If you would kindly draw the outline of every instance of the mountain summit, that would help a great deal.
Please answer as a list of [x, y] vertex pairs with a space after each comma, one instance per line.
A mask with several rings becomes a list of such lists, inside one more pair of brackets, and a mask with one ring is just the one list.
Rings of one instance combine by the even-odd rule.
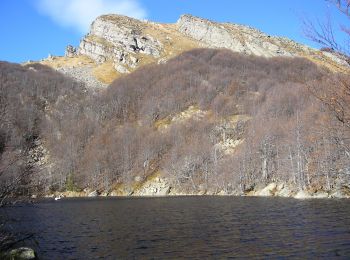
[[289, 57], [304, 57], [318, 64], [323, 65], [335, 71], [343, 70], [347, 64], [344, 60], [332, 53], [317, 50], [285, 38], [268, 35], [258, 30], [247, 26], [229, 23], [219, 23], [186, 14], [181, 16], [175, 24], [165, 24], [139, 20], [121, 15], [110, 14], [100, 16], [92, 23], [89, 33], [83, 37], [78, 48], [67, 46], [66, 57], [51, 57], [42, 63], [55, 67], [79, 80], [83, 80], [91, 86], [99, 86], [110, 83], [121, 74], [128, 73], [143, 65], [151, 63], [164, 63], [171, 58], [185, 51], [197, 48], [223, 48], [249, 55], [268, 57], [284, 56]]

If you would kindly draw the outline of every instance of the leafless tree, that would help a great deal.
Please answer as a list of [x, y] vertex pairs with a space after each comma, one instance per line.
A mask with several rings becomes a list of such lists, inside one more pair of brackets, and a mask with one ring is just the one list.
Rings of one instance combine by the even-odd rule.
[[[329, 13], [324, 20], [313, 21], [310, 19], [303, 19], [303, 28], [305, 36], [327, 50], [340, 53], [344, 55], [349, 56], [350, 52], [349, 46], [350, 42], [350, 29], [348, 25], [340, 24], [335, 25], [332, 18]], [[325, 0], [329, 3], [336, 8], [342, 14], [348, 19], [350, 19], [350, 15], [349, 8], [350, 3], [349, 0]], [[343, 34], [347, 40], [343, 42], [338, 35], [339, 31], [343, 33]]]

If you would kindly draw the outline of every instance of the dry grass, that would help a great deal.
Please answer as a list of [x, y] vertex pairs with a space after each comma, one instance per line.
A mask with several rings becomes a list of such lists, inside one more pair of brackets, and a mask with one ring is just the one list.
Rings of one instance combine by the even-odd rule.
[[160, 58], [164, 58], [168, 59], [176, 56], [186, 51], [197, 48], [201, 47], [201, 44], [197, 41], [178, 32], [175, 24], [150, 24], [144, 31], [144, 33], [149, 35], [158, 40], [163, 44], [163, 51]]
[[77, 67], [88, 66], [93, 66], [96, 64], [95, 63], [92, 59], [87, 56], [83, 55], [77, 55], [79, 56], [72, 57], [56, 56], [49, 60], [49, 59], [40, 62], [41, 64], [57, 69], [55, 68], [68, 67]]
[[114, 68], [113, 62], [109, 61], [106, 62], [95, 67], [92, 71], [96, 79], [103, 83], [108, 84], [112, 83], [115, 79], [117, 79], [120, 75]]

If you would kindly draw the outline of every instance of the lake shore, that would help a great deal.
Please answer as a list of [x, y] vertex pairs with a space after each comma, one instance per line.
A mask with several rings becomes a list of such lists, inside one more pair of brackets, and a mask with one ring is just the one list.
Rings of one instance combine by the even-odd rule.
[[210, 191], [204, 189], [194, 192], [189, 192], [183, 191], [171, 186], [167, 180], [158, 177], [146, 182], [126, 186], [128, 185], [117, 185], [115, 189], [108, 191], [93, 190], [87, 188], [82, 191], [71, 191], [55, 192], [48, 194], [46, 194], [42, 197], [51, 198], [66, 197], [66, 198], [89, 197], [158, 197], [181, 196], [231, 196], [235, 197], [237, 196], [260, 197], [281, 197], [299, 199], [337, 199], [350, 198], [350, 189], [347, 187], [342, 187], [328, 191], [322, 190], [300, 190], [283, 183], [276, 183], [272, 182], [265, 186], [257, 187], [249, 191], [241, 192], [225, 190]]

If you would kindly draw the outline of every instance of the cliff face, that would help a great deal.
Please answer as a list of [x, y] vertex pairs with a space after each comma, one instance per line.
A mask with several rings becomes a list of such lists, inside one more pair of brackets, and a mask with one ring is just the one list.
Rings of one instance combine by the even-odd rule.
[[[266, 57], [285, 56], [299, 56], [312, 57], [319, 61], [327, 58], [313, 49], [284, 38], [269, 36], [253, 28], [241, 25], [226, 23], [218, 23], [189, 15], [182, 15], [179, 19], [176, 24], [158, 24], [150, 22], [141, 21], [123, 16], [115, 15], [105, 15], [99, 17], [92, 23], [90, 32], [83, 38], [79, 47], [79, 53], [90, 57], [99, 63], [105, 62], [107, 60], [113, 60], [116, 68], [119, 72], [123, 73], [137, 67], [140, 60], [138, 56], [145, 55], [154, 61], [162, 57], [165, 61], [171, 54], [165, 50], [170, 48], [173, 53], [179, 52], [172, 47], [176, 41], [179, 46], [184, 38], [194, 43], [192, 47], [226, 48], [236, 52]], [[181, 37], [173, 38], [175, 30]], [[328, 56], [328, 58], [335, 60], [337, 58]], [[339, 63], [343, 63], [339, 60], [335, 61]], [[166, 48], [167, 42], [169, 46]]]
[[[49, 61], [45, 59], [44, 64], [55, 67], [59, 67], [63, 72], [68, 71], [72, 74], [84, 75], [88, 73], [79, 73], [83, 66], [84, 72], [89, 71], [99, 81], [103, 83], [109, 83], [122, 74], [131, 72], [137, 68], [150, 63], [163, 63], [179, 54], [192, 49], [204, 47], [209, 48], [224, 48], [241, 53], [266, 57], [284, 56], [289, 57], [304, 57], [320, 65], [326, 66], [332, 70], [338, 71], [346, 69], [348, 65], [344, 60], [330, 53], [319, 51], [285, 38], [271, 36], [251, 27], [228, 23], [219, 23], [188, 15], [182, 15], [175, 24], [163, 24], [140, 20], [118, 15], [102, 15], [92, 23], [89, 33], [84, 36], [76, 52], [68, 51], [67, 57], [50, 57]], [[90, 87], [92, 81], [91, 76], [82, 76], [80, 80], [88, 82]], [[84, 60], [73, 67], [70, 60], [78, 60]], [[86, 57], [93, 61], [86, 64]], [[98, 73], [102, 70], [106, 72], [106, 68], [109, 73]], [[98, 89], [102, 84], [95, 84]], [[69, 51], [73, 46], [68, 46]]]
[[[235, 24], [223, 23], [217, 23], [196, 17], [185, 15], [181, 16], [176, 25], [179, 31], [185, 35], [201, 42], [207, 47], [214, 48], [226, 48], [236, 52], [247, 54], [251, 54], [268, 57], [281, 56], [291, 56], [297, 52], [290, 50], [284, 46], [282, 39], [271, 37], [255, 29], [245, 26]], [[309, 48], [304, 47], [304, 51], [309, 51]], [[302, 46], [296, 46], [295, 47], [303, 48]]]
[[102, 63], [111, 60], [114, 62], [115, 69], [121, 73], [129, 72], [129, 68], [135, 68], [139, 62], [138, 55], [142, 54], [157, 58], [160, 56], [162, 45], [158, 40], [145, 33], [146, 24], [138, 20], [123, 16], [105, 15], [98, 18], [92, 23], [90, 32], [82, 40], [79, 47], [79, 54], [86, 55], [90, 57], [98, 63]]

